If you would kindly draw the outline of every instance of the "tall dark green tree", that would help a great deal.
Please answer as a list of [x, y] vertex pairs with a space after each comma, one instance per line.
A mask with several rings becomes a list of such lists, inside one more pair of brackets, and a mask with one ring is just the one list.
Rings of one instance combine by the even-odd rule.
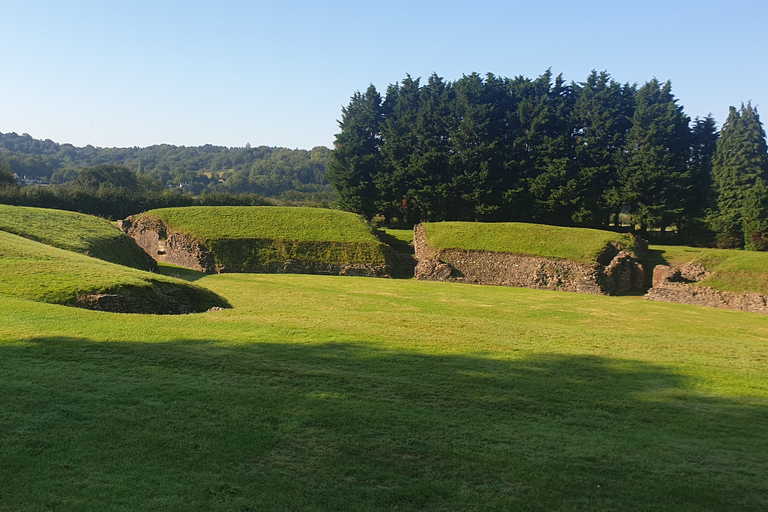
[[619, 169], [620, 189], [623, 202], [629, 206], [634, 222], [639, 224], [641, 233], [645, 233], [648, 228], [665, 228], [674, 224], [680, 225], [684, 216], [685, 200], [691, 186], [688, 166], [690, 147], [690, 120], [684, 113], [671, 92], [671, 85], [669, 81], [663, 84], [654, 79], [641, 87], [635, 95], [635, 107], [632, 119], [632, 126], [628, 133]]
[[342, 118], [339, 124], [341, 131], [336, 136], [333, 153], [331, 155], [326, 176], [339, 194], [338, 205], [341, 209], [357, 213], [370, 219], [376, 212], [375, 203], [377, 196], [374, 178], [382, 171], [381, 140], [380, 127], [383, 117], [380, 95], [372, 84], [364, 94], [357, 92], [352, 96], [350, 104], [342, 109]]
[[419, 173], [419, 138], [416, 130], [422, 99], [420, 80], [407, 75], [401, 82], [389, 86], [383, 106], [384, 120], [381, 126], [383, 168], [376, 180], [376, 185], [379, 192], [378, 211], [386, 216], [395, 215], [407, 222], [418, 222], [421, 217], [420, 207], [414, 197], [416, 193], [414, 182]]
[[576, 161], [578, 168], [577, 186], [579, 187], [576, 206], [572, 219], [576, 225], [596, 227], [607, 227], [612, 213], [616, 218], [623, 205], [617, 192], [619, 156], [632, 123], [635, 87], [628, 84], [623, 86], [611, 79], [606, 70], [599, 73], [593, 70], [585, 82], [573, 85], [576, 98], [573, 110], [573, 119]]
[[742, 230], [744, 235], [744, 245], [746, 250], [753, 250], [764, 251], [768, 250], [768, 186], [763, 178], [757, 177], [753, 186], [748, 189], [745, 194], [745, 199], [741, 209]]
[[552, 81], [552, 74], [549, 70], [532, 83], [519, 108], [526, 128], [524, 139], [527, 146], [530, 163], [527, 170], [529, 191], [535, 202], [534, 210], [535, 214], [534, 220], [550, 224], [571, 224], [578, 197], [577, 168], [576, 164], [571, 113], [575, 97], [571, 86], [566, 84], [561, 74]]
[[475, 72], [463, 77], [454, 84], [455, 95], [451, 110], [450, 148], [449, 155], [450, 177], [448, 199], [453, 204], [448, 218], [454, 220], [483, 220], [494, 215], [499, 206], [494, 196], [494, 191], [499, 189], [503, 160], [497, 157], [499, 141], [501, 134], [498, 119], [500, 113], [487, 94], [488, 90], [482, 77]]
[[411, 163], [411, 171], [410, 175], [411, 185], [408, 190], [409, 201], [413, 201], [413, 208], [420, 212], [423, 220], [445, 219], [450, 217], [451, 210], [456, 206], [448, 199], [448, 184], [450, 180], [450, 167], [449, 162], [451, 143], [450, 133], [451, 129], [451, 109], [455, 96], [453, 84], [446, 82], [436, 74], [432, 74], [427, 83], [420, 89], [420, 106], [416, 119], [414, 130], [416, 137], [416, 145]]
[[700, 217], [705, 209], [714, 205], [714, 195], [712, 191], [712, 162], [719, 136], [714, 118], [710, 114], [704, 118], [696, 118], [691, 127], [691, 152], [690, 167], [692, 185], [687, 204], [687, 211], [691, 217]]
[[[764, 180], [768, 178], [768, 148], [766, 144], [766, 135], [756, 109], [749, 104], [738, 109], [730, 107], [729, 115], [721, 130], [712, 162], [712, 173], [714, 189], [716, 193], [716, 207], [710, 218], [711, 225], [717, 236], [717, 244], [722, 247], [738, 247], [751, 240], [753, 235], [752, 227], [760, 225], [760, 220], [754, 216], [755, 206], [761, 202], [756, 191], [750, 192], [756, 185], [758, 179]], [[745, 207], [750, 210], [750, 218], [746, 219], [746, 226], [743, 216]]]

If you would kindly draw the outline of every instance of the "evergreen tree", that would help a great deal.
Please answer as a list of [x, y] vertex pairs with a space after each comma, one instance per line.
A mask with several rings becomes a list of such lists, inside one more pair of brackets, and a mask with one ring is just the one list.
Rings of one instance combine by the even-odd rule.
[[[752, 227], [761, 225], [759, 219], [754, 217], [755, 207], [762, 200], [757, 196], [761, 189], [751, 191], [756, 185], [758, 177], [764, 180], [768, 177], [768, 148], [766, 144], [766, 135], [756, 109], [749, 104], [738, 110], [731, 106], [728, 118], [723, 125], [712, 162], [712, 172], [714, 188], [717, 195], [716, 206], [710, 217], [710, 224], [717, 237], [717, 244], [722, 247], [738, 247], [752, 239]], [[749, 219], [742, 219], [745, 209], [749, 210]]]
[[620, 187], [623, 202], [629, 206], [634, 222], [640, 225], [641, 232], [645, 233], [648, 228], [665, 228], [675, 223], [679, 227], [684, 215], [685, 198], [690, 188], [690, 173], [688, 169], [690, 141], [689, 118], [685, 115], [672, 94], [670, 82], [661, 83], [653, 79], [638, 90], [635, 96], [635, 108], [632, 120], [632, 127], [628, 133], [619, 171]]
[[705, 209], [713, 205], [714, 200], [712, 188], [712, 161], [719, 136], [714, 118], [710, 114], [702, 119], [697, 117], [691, 128], [691, 157], [689, 166], [691, 174], [692, 185], [687, 206], [687, 211], [691, 217], [699, 217]]
[[561, 74], [552, 81], [552, 74], [549, 70], [532, 82], [520, 104], [521, 120], [526, 129], [523, 138], [527, 150], [528, 164], [526, 169], [529, 192], [534, 202], [535, 221], [551, 224], [571, 224], [575, 206], [578, 201], [577, 168], [575, 163], [573, 138], [572, 115], [574, 95], [570, 86], [566, 84]]
[[450, 127], [451, 121], [451, 108], [455, 96], [453, 84], [444, 82], [442, 78], [433, 73], [426, 85], [422, 86], [420, 92], [420, 106], [414, 130], [417, 138], [412, 164], [411, 185], [408, 195], [414, 203], [413, 207], [422, 213], [423, 220], [445, 219], [450, 217], [450, 213], [454, 206], [448, 198], [448, 185], [450, 178], [449, 158], [451, 147]]
[[493, 216], [499, 206], [494, 199], [494, 191], [499, 189], [503, 165], [502, 159], [496, 157], [501, 134], [498, 120], [501, 113], [488, 96], [486, 86], [482, 78], [476, 72], [463, 77], [454, 84], [455, 96], [453, 100], [451, 112], [452, 118], [450, 140], [449, 162], [451, 178], [447, 195], [453, 206], [447, 218], [453, 220], [479, 220]]
[[376, 190], [373, 179], [382, 169], [380, 124], [382, 120], [381, 97], [372, 84], [363, 95], [357, 91], [352, 97], [349, 105], [342, 109], [342, 119], [339, 123], [341, 130], [336, 136], [335, 149], [331, 154], [326, 177], [339, 193], [338, 205], [341, 209], [363, 215], [370, 219], [375, 213]]
[[383, 162], [381, 171], [375, 179], [379, 197], [376, 208], [388, 218], [391, 213], [408, 223], [415, 223], [421, 219], [421, 213], [414, 201], [416, 177], [419, 173], [418, 166], [418, 136], [416, 130], [421, 103], [420, 80], [408, 76], [399, 84], [389, 85], [383, 107], [385, 117], [380, 130], [383, 143], [381, 150]]
[[576, 160], [578, 167], [578, 200], [573, 216], [574, 224], [599, 228], [607, 226], [611, 214], [617, 215], [623, 205], [616, 192], [618, 185], [618, 158], [624, 145], [626, 136], [632, 124], [634, 87], [629, 85], [622, 86], [611, 79], [609, 73], [592, 71], [586, 82], [573, 86], [576, 97], [573, 114]]
[[742, 230], [744, 234], [745, 249], [752, 250], [764, 251], [768, 250], [768, 187], [765, 180], [760, 177], [755, 179], [755, 184], [746, 191], [744, 203], [741, 210], [742, 222]]

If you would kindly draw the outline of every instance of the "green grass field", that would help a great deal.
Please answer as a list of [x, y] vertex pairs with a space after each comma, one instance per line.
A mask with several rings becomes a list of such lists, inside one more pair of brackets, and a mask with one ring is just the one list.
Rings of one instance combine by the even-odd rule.
[[149, 301], [166, 301], [169, 294], [182, 298], [198, 311], [204, 311], [214, 306], [227, 306], [226, 302], [207, 289], [194, 286], [187, 282], [107, 262], [78, 253], [54, 247], [9, 233], [0, 230], [0, 294], [8, 296], [56, 304], [77, 304], [77, 298], [90, 294], [113, 293], [136, 297]]
[[107, 221], [93, 216], [66, 211], [4, 205], [0, 205], [0, 230], [11, 233], [55, 247], [87, 255], [114, 263], [143, 270], [151, 270], [152, 261], [141, 248], [137, 246], [133, 239], [120, 231]]
[[646, 265], [649, 269], [649, 274], [655, 264], [686, 263], [693, 263], [701, 265], [713, 274], [697, 284], [703, 286], [708, 286], [718, 290], [740, 293], [747, 291], [768, 294], [768, 253], [755, 251], [734, 250], [699, 248], [680, 246], [651, 246]]
[[448, 283], [302, 275], [184, 274], [231, 301], [233, 310], [171, 317], [108, 314], [0, 296], [0, 509], [12, 511], [257, 510], [665, 510], [766, 510], [768, 489], [768, 319], [763, 315], [614, 297]]
[[600, 252], [609, 244], [615, 244], [630, 251], [634, 251], [634, 242], [630, 235], [585, 228], [571, 228], [524, 223], [485, 223], [463, 222], [424, 223], [425, 234], [431, 246], [440, 249], [459, 249], [522, 254], [549, 258], [568, 259], [582, 263], [593, 263]]

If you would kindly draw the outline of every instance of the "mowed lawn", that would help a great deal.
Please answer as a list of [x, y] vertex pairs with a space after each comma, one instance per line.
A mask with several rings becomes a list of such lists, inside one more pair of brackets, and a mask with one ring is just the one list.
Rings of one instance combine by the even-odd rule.
[[226, 274], [202, 277], [195, 282], [225, 296], [235, 309], [182, 316], [146, 316], [103, 313], [0, 297], [0, 510], [38, 511], [47, 510], [447, 510], [766, 510], [768, 501], [768, 316], [614, 297], [461, 284], [327, 276]]

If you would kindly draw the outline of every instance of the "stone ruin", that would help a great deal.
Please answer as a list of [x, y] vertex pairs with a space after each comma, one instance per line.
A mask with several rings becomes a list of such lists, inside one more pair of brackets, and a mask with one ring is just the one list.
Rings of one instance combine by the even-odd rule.
[[205, 246], [186, 235], [169, 229], [162, 220], [148, 215], [132, 216], [117, 222], [118, 228], [133, 238], [139, 246], [157, 262], [171, 264], [208, 273], [212, 273], [216, 271], [215, 259]]
[[616, 295], [644, 289], [645, 272], [642, 266], [630, 253], [612, 245], [606, 247], [593, 264], [583, 264], [572, 261], [509, 253], [502, 253], [457, 249], [438, 249], [429, 245], [422, 225], [416, 225], [414, 235], [414, 248], [418, 263], [415, 270], [415, 277], [419, 279], [544, 289], [593, 294]]
[[[130, 217], [117, 223], [121, 230], [132, 237], [140, 247], [158, 262], [171, 264], [190, 269], [204, 272], [208, 274], [230, 272], [281, 273], [339, 275], [374, 277], [389, 277], [389, 265], [372, 265], [352, 263], [332, 263], [292, 259], [272, 262], [262, 265], [250, 265], [246, 268], [239, 267], [235, 268], [223, 266], [217, 262], [215, 256], [205, 245], [186, 234], [172, 230], [160, 219], [148, 215]], [[246, 239], [236, 243], [249, 243]]]
[[[544, 289], [606, 295], [618, 295], [646, 289], [644, 268], [633, 255], [613, 245], [607, 246], [592, 264], [527, 255], [455, 249], [438, 249], [429, 245], [422, 224], [414, 227], [414, 246], [417, 263], [414, 273], [415, 279]], [[752, 292], [740, 293], [726, 292], [695, 284], [709, 276], [704, 267], [690, 263], [680, 266], [659, 265], [654, 268], [652, 286], [643, 298], [647, 300], [670, 302], [713, 307], [768, 314], [768, 296]], [[154, 260], [208, 273], [238, 271], [217, 266], [214, 256], [205, 246], [186, 235], [169, 229], [160, 219], [145, 215], [132, 217], [118, 222], [118, 227], [133, 238]], [[388, 268], [348, 264], [343, 265], [292, 260], [275, 262], [247, 271], [271, 273], [295, 273], [389, 277]]]
[[702, 266], [688, 263], [681, 266], [659, 265], [654, 268], [653, 277], [653, 286], [643, 298], [648, 300], [679, 303], [768, 314], [768, 296], [752, 292], [738, 293], [716, 290], [710, 287], [697, 285], [697, 283], [710, 275]]

